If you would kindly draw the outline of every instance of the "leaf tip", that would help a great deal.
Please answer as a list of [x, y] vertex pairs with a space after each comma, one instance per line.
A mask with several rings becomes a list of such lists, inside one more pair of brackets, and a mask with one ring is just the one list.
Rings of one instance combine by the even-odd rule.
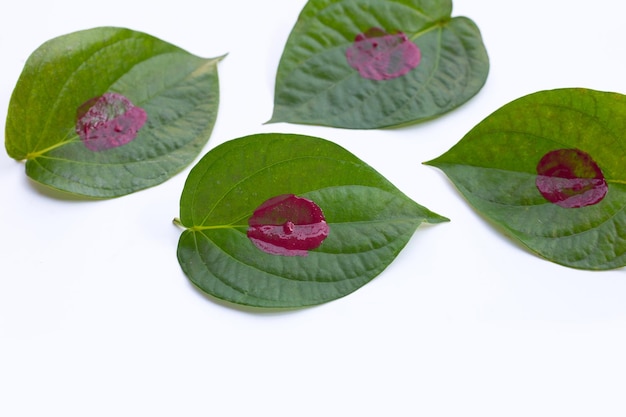
[[285, 118], [280, 116], [280, 112], [275, 108], [274, 108], [273, 112], [270, 118], [270, 119], [263, 123], [265, 125], [279, 123], [286, 122], [290, 122]]
[[430, 210], [422, 206], [421, 208], [422, 210], [422, 222], [430, 224], [436, 224], [450, 222], [450, 219], [437, 213]]
[[440, 158], [435, 158], [430, 160], [422, 162], [422, 165], [437, 167], [437, 160]]
[[444, 216], [434, 213], [428, 218], [427, 222], [431, 224], [433, 224], [446, 223], [451, 221], [450, 219]]

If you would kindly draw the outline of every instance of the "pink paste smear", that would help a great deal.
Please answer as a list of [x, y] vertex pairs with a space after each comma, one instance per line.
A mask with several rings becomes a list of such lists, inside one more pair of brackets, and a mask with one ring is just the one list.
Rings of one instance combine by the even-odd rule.
[[319, 206], [310, 200], [290, 194], [285, 194], [271, 198], [260, 205], [254, 212], [249, 221], [248, 237], [258, 249], [270, 254], [288, 256], [307, 256], [309, 250], [319, 247], [329, 234], [329, 227]]
[[127, 98], [120, 94], [114, 93], [106, 93], [99, 97], [92, 98], [79, 107], [77, 113], [76, 132], [80, 137], [85, 146], [92, 151], [101, 151], [125, 145], [133, 140], [147, 119], [147, 114], [142, 108], [134, 106]]
[[346, 50], [346, 58], [350, 66], [358, 71], [363, 78], [374, 80], [386, 80], [396, 78], [404, 75], [414, 68], [418, 66], [421, 60], [421, 50], [402, 32], [390, 34], [379, 28], [374, 27], [356, 36], [353, 45]]
[[608, 191], [608, 185], [599, 167], [587, 153], [576, 149], [559, 149], [548, 153], [541, 159], [537, 167], [536, 186], [545, 199], [564, 208], [579, 208], [599, 203], [605, 196]]

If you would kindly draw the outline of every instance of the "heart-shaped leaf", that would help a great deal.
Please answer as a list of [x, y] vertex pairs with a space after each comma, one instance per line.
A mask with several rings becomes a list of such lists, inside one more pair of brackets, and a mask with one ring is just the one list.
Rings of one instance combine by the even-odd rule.
[[486, 118], [445, 154], [427, 163], [441, 168], [475, 208], [533, 251], [551, 261], [578, 269], [601, 270], [626, 266], [626, 174], [623, 167], [626, 156], [626, 97], [620, 94], [581, 89], [559, 89], [531, 94], [507, 104]]
[[437, 223], [447, 220], [412, 201], [372, 168], [338, 145], [322, 139], [307, 136], [280, 134], [260, 134], [229, 141], [210, 151], [191, 171], [181, 196], [179, 224], [185, 227], [178, 246], [178, 259], [188, 278], [203, 291], [218, 298], [239, 304], [261, 307], [295, 307], [319, 304], [347, 295], [367, 283], [388, 266], [408, 241], [421, 222]]
[[277, 72], [273, 115], [270, 122], [288, 122], [350, 128], [375, 128], [395, 126], [430, 119], [457, 107], [475, 95], [485, 83], [489, 68], [489, 61], [479, 30], [471, 20], [463, 17], [451, 18], [452, 4], [450, 0], [310, 0], [305, 6], [287, 41]]
[[219, 91], [217, 65], [220, 58], [206, 59], [195, 56], [177, 47], [146, 34], [122, 28], [103, 27], [73, 33], [50, 40], [38, 48], [28, 59], [11, 97], [6, 124], [5, 145], [9, 156], [19, 160], [26, 159], [26, 172], [29, 177], [48, 186], [76, 194], [95, 197], [115, 197], [162, 183], [193, 161], [209, 138], [218, 111]]

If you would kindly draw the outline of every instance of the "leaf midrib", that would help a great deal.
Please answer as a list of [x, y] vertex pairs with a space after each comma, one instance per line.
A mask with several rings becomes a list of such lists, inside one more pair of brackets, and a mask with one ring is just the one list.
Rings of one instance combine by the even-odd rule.
[[[328, 226], [337, 225], [362, 225], [385, 224], [390, 224], [412, 222], [419, 222], [420, 218], [412, 217], [396, 217], [389, 219], [358, 220], [356, 221], [347, 221], [329, 222]], [[226, 224], [222, 225], [212, 225], [208, 226], [198, 225], [185, 228], [192, 232], [202, 232], [210, 230], [229, 229], [246, 229], [250, 226], [247, 224]], [[246, 217], [251, 217], [251, 213], [250, 215]]]

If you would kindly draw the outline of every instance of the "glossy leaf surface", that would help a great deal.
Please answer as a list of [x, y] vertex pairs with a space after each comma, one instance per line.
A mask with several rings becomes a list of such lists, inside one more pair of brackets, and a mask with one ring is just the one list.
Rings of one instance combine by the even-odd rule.
[[574, 268], [594, 270], [611, 269], [626, 266], [626, 174], [623, 163], [626, 158], [626, 97], [622, 95], [585, 89], [559, 89], [531, 94], [507, 104], [486, 118], [445, 154], [427, 163], [441, 168], [476, 209], [530, 249], [548, 260]]
[[[73, 33], [50, 40], [38, 48], [28, 59], [11, 97], [6, 124], [5, 145], [9, 155], [18, 160], [26, 160], [26, 174], [40, 183], [72, 193], [95, 197], [115, 197], [156, 185], [166, 180], [193, 161], [209, 138], [218, 111], [219, 93], [217, 66], [219, 59], [204, 59], [191, 54], [173, 45], [146, 34], [122, 28], [103, 27]], [[100, 140], [86, 141], [78, 133], [99, 129]], [[115, 97], [99, 107], [97, 100], [103, 97]], [[80, 121], [81, 116], [90, 118], [90, 123]], [[117, 139], [111, 137], [116, 131], [122, 136]], [[122, 104], [124, 111], [116, 112]]]
[[[259, 134], [226, 142], [212, 150], [192, 169], [181, 197], [179, 223], [186, 228], [179, 241], [178, 259], [186, 275], [201, 290], [218, 298], [238, 304], [261, 307], [298, 307], [323, 303], [349, 294], [370, 281], [387, 267], [409, 240], [421, 222], [437, 223], [447, 220], [412, 201], [376, 171], [340, 146], [325, 140], [308, 136], [277, 134]], [[247, 237], [248, 223], [257, 224], [257, 216], [265, 217], [258, 223], [266, 223], [269, 215], [257, 214], [277, 201], [284, 201], [291, 194], [314, 202], [322, 211], [328, 226], [328, 237], [304, 256], [283, 256], [262, 251]], [[322, 216], [307, 209], [314, 222], [319, 222]]]
[[347, 128], [375, 128], [395, 126], [430, 119], [457, 107], [475, 95], [485, 83], [489, 68], [489, 60], [478, 28], [470, 19], [463, 17], [451, 17], [452, 5], [451, 0], [310, 0], [305, 6], [289, 37], [281, 58], [276, 79], [273, 117], [270, 122], [285, 122], [322, 125]]

